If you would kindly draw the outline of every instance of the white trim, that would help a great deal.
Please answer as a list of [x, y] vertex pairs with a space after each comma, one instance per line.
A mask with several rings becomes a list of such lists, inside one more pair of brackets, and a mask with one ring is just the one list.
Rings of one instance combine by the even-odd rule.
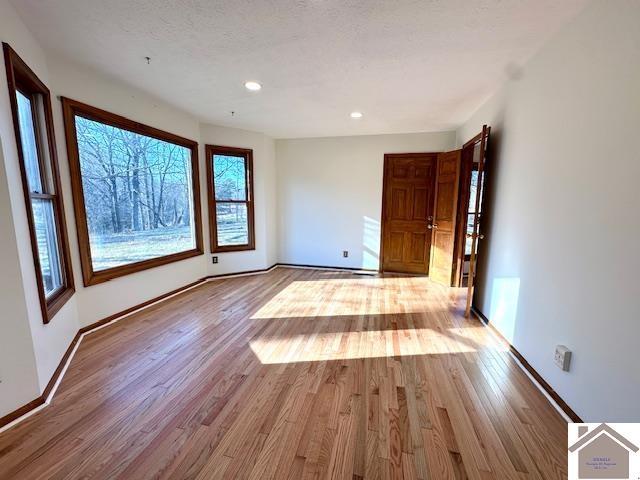
[[80, 336], [68, 358], [54, 385], [49, 393], [48, 397], [45, 400], [44, 405], [49, 405], [63, 378], [70, 364], [71, 360], [75, 355], [81, 342], [84, 337], [86, 333], [80, 334]]
[[[142, 306], [132, 311], [117, 317], [110, 321], [104, 324], [95, 327], [85, 332], [81, 336], [81, 338], [102, 329], [115, 323], [127, 317], [153, 306], [163, 302], [183, 293], [193, 289], [205, 283], [206, 283], [206, 279], [202, 279], [197, 283], [186, 288], [180, 290], [172, 294], [162, 298], [147, 305]], [[78, 344], [81, 343], [79, 339]]]
[[82, 341], [85, 336], [95, 332], [113, 324], [129, 316], [188, 291], [205, 283], [207, 283], [207, 279], [203, 279], [197, 283], [158, 300], [154, 302], [117, 317], [106, 323], [95, 327], [81, 334], [78, 339], [74, 347], [66, 361], [63, 368], [58, 377], [47, 398], [44, 403], [15, 419], [6, 425], [0, 428], [0, 433], [4, 432], [39, 411], [43, 409], [50, 404], [64, 376]]
[[265, 274], [270, 272], [279, 267], [276, 263], [267, 269], [258, 271], [242, 273], [235, 273], [223, 274], [205, 278], [204, 282], [210, 282], [223, 279], [241, 277], [248, 276]]
[[332, 267], [309, 266], [297, 265], [281, 264], [277, 264], [276, 267], [283, 268], [301, 269], [308, 270], [333, 271], [337, 271], [341, 272], [357, 274], [362, 275], [368, 275], [373, 276], [378, 274], [378, 272], [374, 270], [355, 270], [350, 268]]
[[521, 369], [542, 394], [546, 397], [549, 402], [568, 423], [574, 423], [573, 421], [564, 411], [558, 404], [531, 374], [516, 356], [510, 351], [508, 352], [514, 360]]
[[[574, 423], [573, 421], [564, 411], [535, 378], [522, 363], [520, 360], [509, 348], [507, 351], [511, 357], [539, 391], [543, 394], [548, 401], [563, 418], [568, 423]], [[490, 327], [481, 317], [474, 312], [476, 317], [498, 342], [510, 347], [507, 341], [499, 336], [493, 329], [495, 327]]]
[[125, 314], [119, 316], [108, 322], [93, 328], [81, 334], [65, 363], [64, 366], [44, 403], [15, 419], [6, 425], [0, 428], [1, 433], [11, 428], [44, 408], [50, 404], [65, 374], [81, 343], [85, 336], [91, 334], [109, 326], [123, 319], [141, 311], [165, 301], [199, 286], [212, 281], [230, 278], [268, 273], [279, 266], [276, 264], [263, 271], [224, 275], [212, 278], [204, 278], [193, 285], [178, 291], [149, 304], [143, 306]]
[[44, 403], [20, 416], [1, 428], [0, 429], [0, 433], [1, 433], [11, 428], [29, 417], [34, 414], [43, 409], [49, 404]]

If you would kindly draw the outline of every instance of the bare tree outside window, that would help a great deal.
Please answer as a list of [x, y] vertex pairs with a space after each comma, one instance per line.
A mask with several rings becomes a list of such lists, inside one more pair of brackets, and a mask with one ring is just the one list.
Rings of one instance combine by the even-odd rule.
[[214, 179], [216, 199], [216, 211], [218, 231], [218, 244], [222, 246], [235, 245], [243, 245], [248, 243], [248, 227], [247, 208], [245, 204], [239, 204], [234, 201], [246, 201], [246, 176], [245, 159], [242, 157], [226, 155], [214, 155]]
[[221, 252], [251, 250], [255, 249], [253, 210], [253, 150], [234, 147], [206, 145], [210, 227], [211, 233], [211, 252]]
[[93, 270], [98, 271], [196, 248], [193, 225], [191, 162], [191, 151], [185, 147], [88, 119], [77, 115], [75, 121], [83, 191], [90, 241]]

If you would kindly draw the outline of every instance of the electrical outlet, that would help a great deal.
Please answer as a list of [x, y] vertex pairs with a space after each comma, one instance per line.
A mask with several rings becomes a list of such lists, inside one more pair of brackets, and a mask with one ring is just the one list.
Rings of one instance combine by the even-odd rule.
[[218, 256], [213, 256], [212, 258], [212, 262], [213, 264], [217, 264], [218, 262]]
[[555, 355], [554, 360], [556, 365], [564, 371], [569, 371], [570, 364], [572, 353], [566, 346], [562, 345], [557, 345], [555, 351]]
[[344, 252], [343, 250], [343, 257], [347, 258], [349, 256], [349, 252], [345, 250]]

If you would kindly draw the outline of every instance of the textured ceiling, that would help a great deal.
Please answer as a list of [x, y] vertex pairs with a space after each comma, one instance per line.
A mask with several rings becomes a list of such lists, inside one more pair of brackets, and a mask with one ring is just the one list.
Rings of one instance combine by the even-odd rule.
[[[265, 132], [275, 137], [300, 137], [448, 130], [464, 122], [497, 87], [583, 6], [585, 0], [448, 0], [444, 1], [374, 0], [12, 0], [14, 5], [33, 33], [46, 48], [144, 90], [191, 113], [206, 122]], [[263, 84], [263, 91], [254, 94], [243, 89], [245, 80], [257, 80]], [[348, 114], [355, 109], [364, 112], [364, 118], [352, 121]]]

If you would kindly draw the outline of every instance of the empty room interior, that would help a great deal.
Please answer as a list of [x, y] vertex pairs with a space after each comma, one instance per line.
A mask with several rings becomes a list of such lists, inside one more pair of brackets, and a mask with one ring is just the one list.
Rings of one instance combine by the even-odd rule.
[[572, 479], [568, 446], [575, 424], [640, 423], [639, 285], [640, 157], [631, 145], [640, 128], [640, 0], [397, 0], [170, 0], [0, 0], [0, 36], [4, 66], [0, 81], [0, 479]]

